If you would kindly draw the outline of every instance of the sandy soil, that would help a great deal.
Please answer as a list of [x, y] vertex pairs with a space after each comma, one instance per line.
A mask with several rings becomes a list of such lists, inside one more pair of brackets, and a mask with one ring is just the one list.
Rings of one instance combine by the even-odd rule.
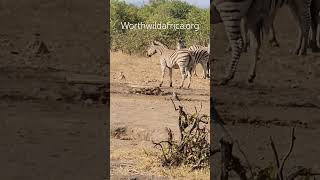
[[[320, 168], [320, 159], [319, 155], [320, 149], [319, 139], [320, 113], [320, 54], [309, 51], [308, 57], [298, 57], [290, 54], [290, 50], [295, 47], [297, 32], [295, 24], [292, 17], [287, 8], [283, 8], [279, 13], [276, 19], [276, 29], [278, 32], [278, 39], [280, 43], [280, 48], [269, 48], [266, 40], [263, 45], [261, 59], [258, 63], [257, 77], [253, 85], [248, 85], [246, 81], [249, 70], [249, 66], [252, 61], [249, 53], [243, 54], [236, 74], [236, 78], [226, 86], [221, 86], [215, 85], [212, 90], [217, 100], [217, 109], [223, 118], [227, 123], [227, 127], [235, 138], [239, 140], [242, 148], [246, 153], [253, 166], [264, 166], [273, 161], [272, 152], [268, 142], [271, 135], [274, 138], [281, 157], [285, 154], [290, 144], [290, 127], [297, 126], [296, 133], [297, 138], [294, 150], [287, 164], [286, 169], [287, 170], [300, 165], [313, 168]], [[227, 65], [230, 61], [230, 53], [225, 53], [227, 42], [223, 26], [218, 24], [216, 31], [216, 36], [213, 42], [214, 50], [214, 55], [217, 60], [216, 67], [215, 65], [217, 79], [221, 78], [224, 74]], [[219, 168], [215, 168], [215, 174]], [[238, 153], [239, 157], [244, 158]]]
[[[164, 92], [160, 95], [147, 95], [136, 93], [135, 89], [146, 87], [154, 87], [158, 86], [160, 78], [160, 68], [158, 56], [150, 58], [135, 56], [130, 56], [119, 53], [111, 53], [111, 103], [111, 133], [117, 129], [122, 128], [126, 129], [127, 136], [131, 136], [129, 142], [126, 137], [120, 140], [111, 136], [111, 150], [112, 179], [117, 179], [120, 172], [125, 175], [133, 176], [141, 174], [146, 174], [151, 179], [164, 178], [159, 176], [151, 177], [152, 173], [142, 172], [136, 171], [126, 172], [126, 170], [121, 169], [119, 164], [128, 164], [124, 159], [117, 160], [112, 158], [116, 154], [127, 149], [134, 149], [141, 148], [152, 149], [152, 145], [151, 140], [161, 140], [166, 139], [167, 135], [165, 129], [167, 127], [172, 128], [176, 133], [178, 129], [178, 114], [174, 109], [170, 99], [172, 92], [176, 92], [182, 103], [188, 112], [194, 112], [194, 106], [200, 107], [202, 102], [203, 107], [202, 112], [209, 115], [209, 80], [200, 79], [199, 77], [193, 77], [190, 89], [176, 89], [180, 82], [180, 75], [178, 70], [174, 70], [173, 77], [174, 81], [173, 88], [169, 88], [168, 76], [161, 90]], [[135, 163], [135, 157], [132, 157], [134, 161], [130, 163]], [[208, 175], [205, 179], [209, 179]], [[199, 67], [199, 72], [201, 72]]]
[[[90, 75], [98, 79], [103, 78], [105, 58], [105, 21], [104, 2], [90, 3], [84, 1], [43, 1], [22, 2], [14, 1], [0, 1], [0, 19], [2, 23], [0, 37], [0, 146], [0, 179], [33, 179], [102, 179], [106, 172], [103, 160], [106, 156], [104, 149], [106, 140], [105, 129], [106, 109], [104, 104], [92, 98], [86, 98], [80, 97], [87, 92], [97, 92], [103, 83], [94, 85], [77, 83], [71, 84], [67, 79], [72, 76], [87, 81]], [[34, 54], [40, 49], [27, 47], [35, 42], [34, 33], [40, 33], [40, 37], [49, 50], [49, 54]]]

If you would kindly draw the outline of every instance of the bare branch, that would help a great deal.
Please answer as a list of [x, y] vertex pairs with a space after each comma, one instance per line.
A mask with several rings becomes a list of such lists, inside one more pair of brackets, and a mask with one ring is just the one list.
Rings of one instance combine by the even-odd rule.
[[273, 151], [274, 156], [276, 164], [278, 170], [277, 174], [279, 175], [277, 175], [280, 180], [284, 179], [283, 178], [283, 176], [282, 172], [279, 171], [280, 167], [280, 162], [277, 150], [276, 149], [275, 143], [274, 142], [271, 136], [270, 137], [270, 144]]
[[291, 134], [291, 144], [289, 149], [287, 153], [281, 163], [279, 171], [281, 173], [282, 177], [283, 180], [283, 169], [286, 161], [289, 157], [292, 152], [294, 146], [295, 138], [296, 140], [295, 133], [295, 129], [293, 126]]

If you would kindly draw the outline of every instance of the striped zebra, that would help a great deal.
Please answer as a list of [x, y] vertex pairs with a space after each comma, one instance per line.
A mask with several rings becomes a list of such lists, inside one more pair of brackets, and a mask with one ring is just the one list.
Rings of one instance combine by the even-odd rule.
[[191, 79], [191, 72], [193, 65], [194, 59], [191, 53], [186, 49], [176, 50], [172, 50], [168, 49], [168, 47], [161, 43], [157, 41], [152, 41], [151, 45], [147, 51], [147, 55], [150, 57], [156, 53], [160, 54], [161, 76], [161, 81], [159, 86], [161, 87], [163, 83], [165, 72], [167, 68], [169, 71], [170, 83], [170, 87], [172, 87], [172, 69], [180, 69], [182, 79], [179, 88], [182, 88], [184, 84], [185, 79], [188, 78], [189, 82], [187, 87], [189, 88], [190, 87]]
[[[319, 23], [320, 25], [320, 17], [319, 19], [320, 13], [320, 1], [318, 0], [312, 0], [310, 7], [311, 19], [311, 29], [309, 37], [309, 45], [312, 49], [313, 53], [319, 51], [320, 45], [320, 41], [319, 39], [320, 35], [320, 28], [318, 29], [317, 27]], [[301, 15], [295, 11], [301, 7], [301, 0], [290, 0], [292, 1], [287, 1], [287, 3], [292, 13], [295, 14], [294, 17], [298, 22], [301, 21], [298, 17]], [[270, 45], [274, 47], [279, 47], [279, 44], [276, 35], [275, 29], [273, 23], [272, 24], [270, 30], [271, 31], [271, 35], [269, 41]], [[294, 53], [300, 55], [298, 54], [303, 54], [303, 52], [299, 52], [302, 47], [301, 37], [299, 37], [299, 38], [296, 49], [295, 49]], [[276, 14], [276, 10], [272, 16], [273, 21], [275, 18]], [[300, 27], [300, 33], [302, 30], [301, 29]]]
[[[318, 29], [317, 27], [320, 23], [320, 1], [318, 0], [310, 0], [312, 1], [310, 6], [311, 24], [311, 30], [309, 34], [309, 47], [311, 47], [313, 53], [314, 52], [318, 52], [320, 47], [320, 26]], [[300, 4], [304, 2], [300, 0], [292, 0], [287, 2], [288, 5], [296, 20], [301, 24], [300, 14], [297, 11], [298, 8], [303, 6]], [[294, 52], [296, 54], [304, 54], [307, 53], [302, 51], [304, 51], [302, 45], [301, 35], [299, 35], [299, 40], [298, 38], [297, 46]], [[271, 37], [270, 41], [272, 45], [275, 44], [275, 46], [279, 46], [279, 44], [277, 40], [276, 35], [273, 24], [272, 23], [271, 30]], [[299, 34], [303, 31], [301, 27], [300, 30]], [[275, 17], [275, 13], [273, 17], [273, 21]]]
[[311, 9], [310, 7], [311, 15], [311, 35], [309, 44], [313, 52], [318, 52], [320, 49], [320, 1], [318, 0], [312, 0]]
[[[194, 45], [189, 48], [189, 49], [193, 54], [195, 58], [195, 62], [196, 61], [193, 68], [192, 69], [193, 72], [192, 72], [194, 76], [197, 76], [196, 69], [196, 65], [200, 63], [202, 67], [204, 72], [203, 73], [203, 77], [205, 80], [208, 76], [209, 78], [209, 69], [210, 71], [209, 64], [209, 52], [208, 48], [203, 46], [198, 45]], [[181, 39], [180, 38], [177, 42], [177, 50], [182, 49], [186, 48], [186, 47]], [[206, 51], [208, 52], [205, 52]]]
[[176, 48], [177, 50], [186, 48], [186, 47], [182, 39], [179, 39], [177, 42], [177, 47]]
[[206, 47], [198, 45], [193, 45], [188, 49], [192, 52], [196, 62], [192, 70], [193, 71], [193, 75], [197, 76], [196, 71], [196, 65], [200, 63], [203, 69], [203, 77], [201, 78], [205, 79], [210, 76], [210, 63], [209, 58], [210, 54], [209, 51], [210, 53], [209, 47], [210, 49], [210, 44], [208, 44], [208, 47]]
[[[255, 79], [257, 62], [259, 58], [262, 37], [261, 32], [268, 32], [273, 23], [273, 15], [278, 8], [282, 7], [286, 0], [216, 0], [215, 4], [212, 3], [214, 7], [212, 11], [218, 11], [211, 14], [219, 17], [212, 17], [214, 23], [223, 22], [232, 50], [232, 59], [227, 74], [220, 82], [221, 85], [225, 85], [234, 77], [240, 57], [243, 46], [243, 39], [241, 35], [241, 28], [240, 26], [242, 17], [246, 20], [246, 24], [250, 33], [250, 43], [253, 53], [253, 62], [249, 72], [248, 82], [252, 83]], [[289, 6], [294, 15], [300, 14], [298, 20], [300, 27], [300, 34], [299, 39], [301, 39], [302, 43], [299, 53], [303, 54], [306, 50], [305, 46], [307, 41], [309, 31], [310, 23], [310, 6], [311, 0], [295, 0], [293, 1], [300, 1], [296, 3], [301, 6], [297, 6], [294, 2], [293, 4], [288, 3]]]

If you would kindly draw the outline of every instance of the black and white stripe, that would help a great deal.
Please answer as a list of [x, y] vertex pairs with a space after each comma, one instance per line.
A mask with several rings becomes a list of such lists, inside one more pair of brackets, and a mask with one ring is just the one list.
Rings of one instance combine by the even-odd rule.
[[157, 41], [153, 41], [146, 54], [150, 57], [155, 54], [158, 53], [160, 54], [160, 59], [161, 71], [162, 75], [161, 78], [160, 87], [162, 86], [166, 69], [170, 70], [169, 71], [170, 83], [170, 87], [172, 87], [172, 69], [180, 69], [182, 79], [179, 88], [183, 87], [184, 82], [187, 77], [189, 79], [188, 88], [190, 87], [191, 79], [191, 71], [193, 66], [194, 60], [192, 55], [188, 49], [174, 50], [172, 50], [168, 49], [168, 47], [161, 43]]
[[200, 63], [203, 69], [203, 77], [205, 80], [208, 76], [209, 79], [210, 70], [210, 66], [209, 57], [210, 56], [209, 51], [210, 53], [209, 48], [210, 48], [209, 45], [206, 47], [198, 45], [194, 45], [190, 47], [189, 48], [189, 49], [192, 53], [194, 57], [195, 61], [194, 66], [192, 70], [195, 76], [196, 74], [196, 65]]
[[[223, 84], [227, 84], [234, 76], [240, 58], [243, 45], [243, 40], [241, 34], [241, 19], [244, 19], [250, 33], [250, 40], [253, 56], [253, 63], [250, 69], [249, 74], [248, 81], [252, 83], [256, 75], [256, 67], [259, 56], [262, 38], [261, 34], [264, 30], [267, 31], [272, 27], [275, 11], [284, 4], [286, 0], [216, 0], [216, 4], [212, 3], [215, 7], [212, 14], [219, 17], [211, 17], [211, 19], [216, 19], [215, 23], [223, 22], [232, 51], [232, 59], [229, 68], [225, 77], [220, 83]], [[301, 47], [299, 50], [299, 54], [305, 54], [305, 45], [307, 40], [309, 29], [305, 27], [310, 27], [310, 4], [311, 0], [292, 0], [288, 5], [299, 23], [300, 34], [299, 39], [302, 43]]]

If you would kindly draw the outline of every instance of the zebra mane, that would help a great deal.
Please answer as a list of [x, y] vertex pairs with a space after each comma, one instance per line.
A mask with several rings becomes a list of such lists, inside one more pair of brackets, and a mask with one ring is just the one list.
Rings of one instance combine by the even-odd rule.
[[155, 45], [158, 45], [164, 47], [168, 49], [168, 47], [160, 42], [155, 40], [156, 41], [153, 41], [154, 46]]

